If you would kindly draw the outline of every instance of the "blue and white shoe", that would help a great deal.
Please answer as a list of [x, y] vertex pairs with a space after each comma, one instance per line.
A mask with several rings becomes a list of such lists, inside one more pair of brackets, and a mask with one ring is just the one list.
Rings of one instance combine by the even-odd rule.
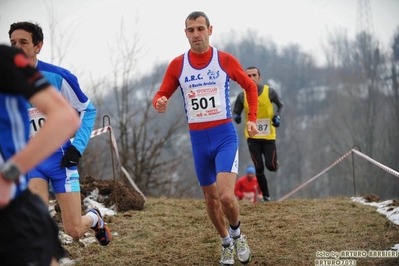
[[100, 245], [104, 246], [108, 245], [109, 242], [111, 238], [110, 230], [109, 229], [105, 222], [103, 220], [100, 212], [97, 207], [94, 207], [88, 211], [91, 212], [97, 215], [98, 217], [98, 221], [96, 226], [90, 228], [95, 232], [95, 236], [98, 241], [100, 244]]

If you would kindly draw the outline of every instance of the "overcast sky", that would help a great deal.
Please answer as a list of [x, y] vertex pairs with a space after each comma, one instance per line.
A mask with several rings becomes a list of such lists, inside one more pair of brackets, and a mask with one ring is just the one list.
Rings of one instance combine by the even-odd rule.
[[[117, 38], [122, 18], [125, 24], [125, 36], [132, 41], [135, 33], [139, 33], [139, 43], [144, 49], [138, 61], [141, 71], [145, 71], [155, 64], [161, 62], [168, 62], [190, 48], [184, 33], [184, 20], [191, 11], [200, 10], [206, 12], [214, 28], [211, 45], [225, 38], [237, 39], [237, 35], [229, 34], [233, 30], [237, 33], [242, 33], [250, 29], [256, 30], [259, 35], [272, 40], [281, 46], [293, 43], [301, 44], [304, 51], [315, 54], [319, 62], [323, 61], [322, 43], [326, 41], [328, 33], [338, 29], [347, 30], [349, 36], [355, 36], [356, 24], [357, 0], [260, 0], [244, 1], [232, 0], [228, 1], [218, 0], [189, 1], [173, 0], [166, 1], [160, 0], [40, 0], [0, 0], [0, 43], [8, 43], [8, 31], [10, 23], [26, 20], [37, 22], [43, 27], [45, 38], [45, 45], [38, 59], [50, 61], [49, 26], [49, 9], [45, 6], [53, 6], [60, 23], [58, 34], [65, 34], [73, 45], [73, 49], [66, 56], [62, 66], [72, 69], [78, 68], [85, 73], [91, 72], [93, 76], [107, 74], [107, 67], [113, 54], [113, 50], [117, 50]], [[372, 19], [375, 34], [382, 46], [388, 47], [392, 40], [393, 33], [399, 25], [399, 0], [370, 0]]]

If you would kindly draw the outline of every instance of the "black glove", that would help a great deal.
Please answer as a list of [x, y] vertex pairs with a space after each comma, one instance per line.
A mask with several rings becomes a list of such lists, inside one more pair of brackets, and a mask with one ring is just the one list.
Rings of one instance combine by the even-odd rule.
[[79, 164], [79, 159], [80, 161], [81, 156], [80, 152], [72, 145], [70, 145], [66, 150], [62, 159], [61, 158], [60, 168], [75, 166]]
[[234, 119], [237, 124], [240, 124], [242, 120], [241, 115], [234, 115]]
[[275, 115], [272, 119], [272, 125], [275, 127], [279, 127], [280, 123], [280, 117], [279, 115]]

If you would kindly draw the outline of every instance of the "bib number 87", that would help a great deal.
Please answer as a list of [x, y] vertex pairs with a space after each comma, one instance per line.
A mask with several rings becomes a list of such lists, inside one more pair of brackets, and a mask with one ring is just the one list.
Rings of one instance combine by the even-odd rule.
[[263, 132], [261, 131], [266, 131], [268, 127], [268, 124], [258, 124], [258, 131]]

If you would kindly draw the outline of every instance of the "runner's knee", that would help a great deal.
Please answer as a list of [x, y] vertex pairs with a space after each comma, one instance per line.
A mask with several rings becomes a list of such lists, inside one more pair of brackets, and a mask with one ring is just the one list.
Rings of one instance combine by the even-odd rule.
[[264, 175], [264, 165], [259, 165], [255, 167], [256, 171], [256, 175], [259, 176]]
[[269, 171], [274, 172], [278, 170], [278, 163], [274, 164], [273, 163], [269, 163], [265, 165], [267, 166], [266, 167]]
[[220, 197], [220, 202], [221, 202], [223, 206], [228, 206], [233, 204], [235, 199], [236, 199], [233, 193], [223, 193]]

